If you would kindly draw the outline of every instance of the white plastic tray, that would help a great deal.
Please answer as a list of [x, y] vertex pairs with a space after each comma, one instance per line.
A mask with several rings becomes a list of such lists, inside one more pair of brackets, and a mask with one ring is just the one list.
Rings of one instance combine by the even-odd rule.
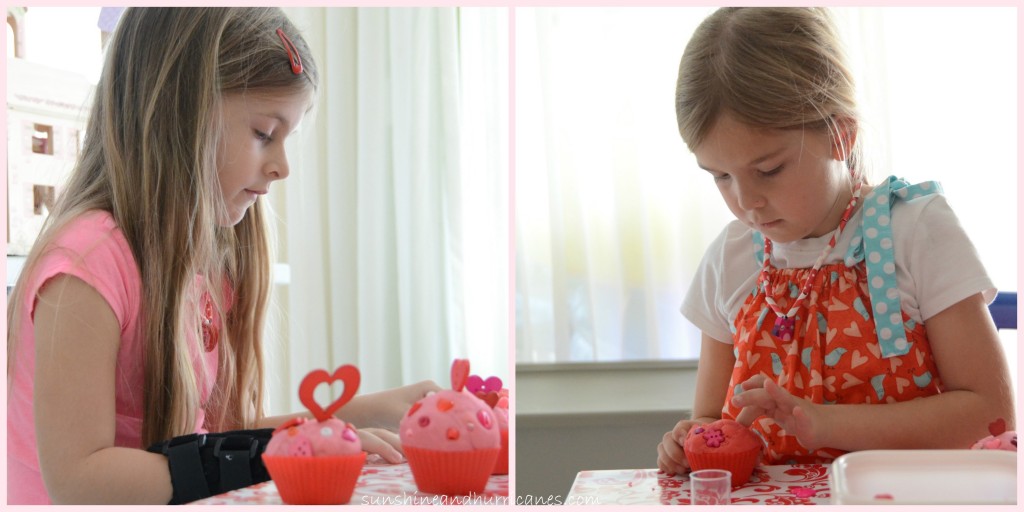
[[870, 450], [845, 454], [834, 461], [830, 474], [833, 504], [1016, 504], [1017, 488], [1016, 468], [1017, 457], [1015, 452], [992, 450]]

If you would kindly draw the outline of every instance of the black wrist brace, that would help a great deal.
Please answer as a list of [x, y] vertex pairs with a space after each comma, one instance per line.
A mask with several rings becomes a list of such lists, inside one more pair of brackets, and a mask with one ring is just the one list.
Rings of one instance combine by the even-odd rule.
[[168, 460], [173, 491], [173, 496], [170, 504], [182, 504], [259, 483], [270, 479], [261, 457], [274, 429], [240, 430], [220, 433], [194, 434], [177, 437], [151, 445], [146, 451], [165, 455]]

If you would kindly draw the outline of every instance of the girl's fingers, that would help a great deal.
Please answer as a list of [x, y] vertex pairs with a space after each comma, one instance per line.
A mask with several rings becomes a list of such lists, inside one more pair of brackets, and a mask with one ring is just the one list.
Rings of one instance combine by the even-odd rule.
[[398, 449], [401, 445], [399, 437], [392, 432], [381, 429], [361, 429], [357, 431], [364, 451], [380, 455], [387, 463], [399, 463], [405, 460], [403, 455]]
[[776, 402], [781, 405], [788, 406], [789, 410], [797, 405], [795, 397], [783, 388], [773, 381], [767, 381], [764, 386], [765, 390], [772, 398]]
[[681, 448], [671, 438], [671, 432], [664, 436], [662, 443], [658, 444], [658, 469], [670, 475], [680, 475], [686, 473], [685, 457]]
[[777, 405], [771, 395], [764, 389], [751, 389], [733, 397], [732, 402], [734, 405], [742, 409], [736, 418], [737, 422], [749, 427], [756, 418], [768, 414], [776, 409]]
[[766, 410], [762, 408], [752, 407], [744, 407], [736, 417], [737, 422], [747, 427], [751, 426], [754, 420], [767, 414]]
[[775, 405], [775, 409], [779, 412], [781, 417], [794, 417], [794, 412], [801, 406], [802, 401], [785, 389], [774, 382], [769, 383], [771, 384], [766, 384], [765, 390], [772, 399]]
[[680, 445], [684, 442], [685, 438], [689, 431], [696, 422], [689, 420], [682, 420], [678, 422], [670, 433], [672, 439], [676, 444]]
[[766, 376], [763, 374], [758, 374], [749, 378], [741, 383], [741, 389], [745, 391], [764, 387], [766, 380]]

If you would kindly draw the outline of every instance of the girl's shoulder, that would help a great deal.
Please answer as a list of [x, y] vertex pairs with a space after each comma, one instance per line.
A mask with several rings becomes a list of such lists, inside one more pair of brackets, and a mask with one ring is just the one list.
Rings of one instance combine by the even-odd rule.
[[754, 230], [739, 220], [732, 220], [725, 226], [717, 237], [708, 246], [707, 255], [722, 262], [723, 266], [733, 272], [741, 270], [751, 270], [755, 271], [760, 268], [755, 257], [758, 247], [755, 243]]
[[[60, 226], [41, 252], [26, 282], [26, 297], [33, 297], [51, 278], [62, 274], [76, 277], [98, 291], [108, 303], [123, 327], [131, 325], [140, 302], [141, 284], [139, 269], [127, 240], [108, 211], [91, 210], [71, 219]], [[32, 311], [33, 303], [25, 303], [26, 311]]]
[[759, 246], [755, 243], [754, 230], [739, 220], [732, 220], [724, 227], [716, 238], [710, 243], [705, 252], [700, 271], [708, 272], [717, 278], [720, 292], [732, 293], [737, 290], [745, 290], [750, 282], [757, 274], [761, 267], [758, 257]]
[[124, 270], [136, 268], [135, 260], [127, 240], [115, 221], [111, 213], [103, 210], [90, 210], [66, 222], [58, 231], [43, 251], [42, 262], [48, 262], [52, 265], [63, 266], [69, 264], [94, 268], [113, 267]]
[[929, 237], [939, 232], [946, 233], [951, 232], [957, 236], [965, 236], [962, 226], [958, 217], [945, 196], [940, 193], [936, 193], [919, 198], [895, 201], [891, 208], [892, 236], [897, 247], [918, 244], [923, 237]]
[[754, 248], [753, 241], [754, 230], [739, 220], [735, 219], [729, 222], [709, 245], [708, 252], [720, 252], [726, 254], [732, 253], [738, 250], [743, 249], [748, 251]]
[[75, 252], [88, 252], [98, 247], [110, 244], [127, 247], [127, 242], [111, 213], [104, 210], [90, 210], [68, 220], [63, 226], [57, 227], [57, 231], [49, 245], [49, 249], [56, 248], [69, 249]]
[[98, 237], [106, 238], [113, 237], [124, 237], [110, 212], [103, 210], [90, 210], [68, 221], [56, 237], [56, 241], [63, 245], [67, 244], [76, 245], [84, 241], [94, 240]]

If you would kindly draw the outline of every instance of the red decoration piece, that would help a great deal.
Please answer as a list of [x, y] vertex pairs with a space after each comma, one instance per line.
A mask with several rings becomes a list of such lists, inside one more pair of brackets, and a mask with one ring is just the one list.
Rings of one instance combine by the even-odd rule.
[[306, 421], [306, 418], [298, 417], [289, 420], [274, 430], [273, 434], [283, 431], [295, 426], [300, 425]]
[[[352, 399], [357, 392], [360, 382], [360, 374], [357, 368], [351, 365], [344, 365], [335, 370], [334, 374], [329, 374], [324, 370], [315, 370], [309, 373], [300, 384], [299, 393], [300, 401], [313, 415], [319, 421], [324, 421], [331, 418], [333, 414]], [[317, 386], [325, 383], [329, 384], [341, 380], [344, 384], [342, 396], [333, 402], [327, 407], [323, 409], [313, 396]]]
[[998, 436], [1006, 431], [1006, 421], [1002, 418], [1000, 418], [995, 421], [989, 424], [988, 429], [992, 436]]
[[486, 403], [493, 409], [499, 401], [501, 397], [497, 392], [492, 391], [485, 394], [477, 393], [475, 395]]
[[291, 69], [294, 75], [302, 74], [303, 69], [300, 55], [298, 50], [287, 35], [285, 34], [283, 30], [279, 28], [277, 32], [285, 47]]
[[418, 410], [422, 407], [422, 402], [418, 401], [412, 405], [412, 406], [409, 411], [408, 410], [407, 416], [411, 416]]
[[452, 389], [461, 392], [465, 386], [468, 376], [469, 376], [470, 364], [468, 359], [455, 359], [452, 364], [451, 371], [451, 377]]
[[202, 326], [201, 328], [205, 351], [210, 352], [216, 347], [219, 340], [219, 328], [214, 322], [214, 314], [212, 301], [208, 293], [203, 292], [202, 300], [203, 317], [201, 322]]

